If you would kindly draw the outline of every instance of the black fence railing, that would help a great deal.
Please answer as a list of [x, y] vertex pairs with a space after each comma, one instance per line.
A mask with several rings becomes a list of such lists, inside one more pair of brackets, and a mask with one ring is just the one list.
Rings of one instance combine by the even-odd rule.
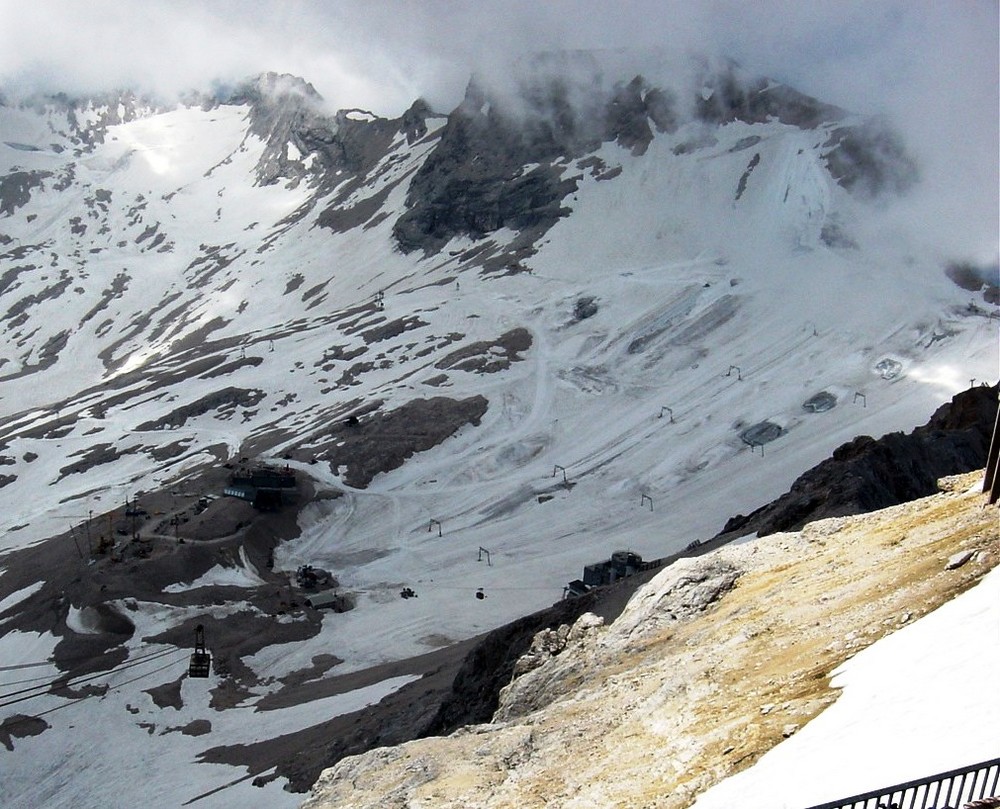
[[1000, 757], [985, 762], [843, 799], [814, 806], [808, 809], [963, 809], [967, 804], [1000, 795]]

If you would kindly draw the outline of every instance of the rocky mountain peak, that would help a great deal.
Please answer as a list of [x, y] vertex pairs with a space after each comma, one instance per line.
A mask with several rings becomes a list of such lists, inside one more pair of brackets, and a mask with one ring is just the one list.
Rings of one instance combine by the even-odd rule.
[[[883, 124], [853, 119], [846, 111], [764, 77], [752, 76], [732, 62], [702, 63], [694, 73], [694, 84], [680, 76], [671, 87], [662, 77], [654, 81], [639, 73], [613, 81], [595, 60], [578, 56], [543, 60], [543, 71], [515, 75], [502, 85], [474, 76], [461, 102], [449, 116], [437, 146], [414, 177], [407, 196], [407, 211], [397, 222], [393, 232], [401, 251], [437, 252], [452, 236], [463, 235], [477, 239], [505, 227], [519, 232], [519, 243], [500, 260], [502, 266], [513, 266], [534, 248], [530, 246], [568, 211], [562, 200], [577, 190], [579, 177], [568, 170], [567, 163], [593, 153], [606, 143], [616, 143], [636, 157], [644, 155], [656, 134], [672, 135], [685, 124], [711, 128], [737, 123], [754, 125], [774, 123], [809, 130], [825, 126], [831, 132], [825, 155], [831, 176], [847, 190], [871, 196], [886, 190], [905, 191], [916, 177], [915, 169], [897, 137]], [[690, 145], [678, 144], [674, 154], [688, 153]], [[702, 132], [702, 146], [713, 139]]]
[[426, 135], [428, 130], [427, 119], [436, 115], [424, 98], [418, 98], [403, 114], [400, 119], [400, 130], [406, 134], [407, 144], [411, 145]]
[[848, 112], [838, 107], [827, 104], [787, 86], [764, 77], [752, 76], [733, 62], [727, 62], [720, 66], [704, 66], [699, 78], [694, 107], [696, 118], [707, 123], [722, 124], [737, 121], [748, 123], [763, 123], [772, 120], [806, 129], [812, 129], [822, 124], [841, 120], [848, 117]]
[[408, 143], [413, 143], [427, 133], [427, 119], [434, 114], [425, 100], [419, 99], [398, 119], [386, 119], [370, 111], [358, 108], [341, 109], [332, 113], [325, 109], [323, 98], [310, 83], [297, 76], [269, 72], [251, 79], [227, 97], [224, 103], [250, 106], [250, 132], [267, 144], [257, 166], [257, 182], [261, 185], [270, 185], [283, 180], [294, 186], [304, 179], [319, 191], [327, 191], [348, 178], [362, 176], [384, 156], [391, 140], [399, 132], [405, 133]]

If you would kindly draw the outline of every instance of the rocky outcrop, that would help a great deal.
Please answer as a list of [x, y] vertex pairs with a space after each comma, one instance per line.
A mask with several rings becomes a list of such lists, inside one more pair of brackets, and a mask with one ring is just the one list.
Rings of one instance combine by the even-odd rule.
[[603, 140], [616, 142], [636, 155], [644, 154], [653, 138], [650, 122], [661, 132], [674, 132], [679, 124], [679, 117], [676, 111], [676, 103], [671, 93], [648, 85], [641, 76], [637, 76], [629, 82], [616, 87], [606, 107]]
[[570, 626], [565, 624], [555, 630], [549, 629], [536, 635], [529, 650], [514, 666], [511, 683], [501, 690], [494, 722], [509, 721], [538, 710], [561, 698], [569, 696], [586, 682], [587, 667], [582, 662], [588, 655], [608, 653], [611, 636], [632, 645], [639, 644], [675, 622], [689, 620], [708, 608], [734, 587], [741, 571], [731, 562], [710, 557], [706, 560], [692, 559], [678, 560], [655, 579], [655, 583], [638, 591], [622, 614], [607, 633], [598, 632], [604, 625], [603, 619], [586, 612]]
[[705, 66], [699, 92], [695, 102], [695, 110], [698, 120], [713, 124], [722, 124], [738, 121], [749, 123], [762, 123], [772, 120], [806, 129], [812, 129], [823, 123], [841, 120], [847, 116], [846, 111], [833, 105], [825, 104], [792, 88], [762, 77], [752, 77], [742, 72], [735, 64], [730, 63], [720, 68]]
[[264, 186], [283, 180], [296, 183], [305, 178], [314, 185], [328, 187], [336, 183], [337, 171], [353, 175], [364, 173], [383, 157], [392, 139], [401, 127], [399, 121], [381, 118], [363, 110], [341, 110], [332, 116], [325, 111], [322, 98], [308, 82], [287, 74], [265, 73], [242, 85], [224, 100], [225, 104], [248, 105], [250, 109], [250, 132], [264, 142], [265, 147], [257, 167], [257, 182]]
[[453, 236], [464, 235], [478, 238], [504, 227], [540, 235], [567, 213], [561, 201], [577, 189], [577, 179], [566, 175], [566, 160], [587, 154], [606, 141], [616, 141], [636, 154], [643, 154], [653, 136], [649, 121], [660, 131], [673, 131], [678, 123], [670, 93], [652, 87], [640, 76], [615, 87], [609, 96], [595, 90], [585, 100], [568, 79], [557, 76], [520, 87], [518, 100], [503, 98], [474, 81], [469, 84], [463, 102], [450, 115], [437, 147], [414, 177], [407, 196], [407, 211], [396, 223], [393, 232], [400, 250], [436, 252]]
[[[477, 238], [506, 226], [516, 230], [534, 227], [547, 229], [562, 215], [561, 200], [576, 188], [576, 182], [562, 177], [565, 168], [552, 166], [552, 161], [558, 154], [559, 129], [552, 127], [523, 127], [489, 102], [484, 91], [470, 83], [464, 102], [450, 115], [437, 146], [414, 177], [407, 194], [407, 211], [394, 223], [393, 232], [398, 246], [405, 252], [422, 249], [426, 252], [436, 252], [453, 236], [465, 234]], [[522, 171], [527, 164], [538, 164], [533, 170]]]
[[884, 121], [876, 119], [854, 119], [845, 111], [766, 78], [747, 76], [732, 63], [721, 69], [706, 69], [695, 105], [696, 116], [704, 122], [717, 125], [738, 121], [754, 124], [773, 120], [805, 129], [814, 129], [823, 124], [841, 123], [832, 132], [825, 145], [828, 171], [835, 181], [852, 193], [872, 198], [886, 192], [903, 193], [919, 179], [916, 164], [906, 151], [899, 137]]
[[981, 265], [966, 261], [949, 262], [945, 269], [946, 276], [961, 288], [974, 293], [981, 293], [985, 303], [996, 305], [1000, 304], [1000, 267], [997, 263]]
[[906, 152], [898, 135], [882, 121], [870, 120], [859, 125], [835, 129], [826, 144], [829, 150], [826, 154], [827, 168], [833, 178], [850, 192], [867, 197], [875, 197], [885, 193], [903, 193], [918, 181], [918, 171], [915, 163]]
[[464, 726], [490, 721], [499, 706], [499, 695], [502, 688], [511, 682], [516, 667], [528, 665], [521, 659], [529, 653], [538, 633], [559, 632], [561, 627], [573, 624], [585, 613], [596, 614], [607, 621], [617, 617], [641, 580], [637, 576], [635, 580], [625, 580], [618, 586], [601, 591], [595, 590], [579, 598], [562, 600], [548, 609], [531, 614], [487, 633], [466, 656], [455, 675], [450, 692], [442, 701], [433, 720], [420, 735], [429, 736], [450, 733]]
[[427, 119], [435, 115], [426, 101], [421, 98], [416, 100], [400, 119], [400, 131], [406, 135], [407, 143], [411, 145], [425, 136], [428, 132]]
[[[407, 210], [394, 225], [393, 234], [401, 251], [438, 252], [450, 238], [462, 235], [477, 239], [505, 227], [519, 232], [531, 243], [567, 213], [561, 201], [577, 190], [578, 177], [566, 174], [566, 163], [596, 150], [602, 143], [615, 142], [638, 157], [646, 152], [656, 131], [672, 133], [685, 121], [679, 110], [687, 108], [670, 90], [652, 85], [639, 75], [603, 90], [598, 75], [583, 91], [570, 71], [523, 83], [506, 95], [491, 91], [473, 79], [462, 102], [449, 116], [438, 145], [413, 178], [407, 196]], [[842, 122], [829, 137], [826, 157], [831, 175], [848, 190], [869, 196], [906, 190], [916, 179], [915, 165], [894, 133], [881, 122], [851, 122], [845, 111], [763, 77], [751, 77], [732, 64], [705, 66], [696, 83], [692, 105], [695, 121], [717, 126], [737, 121], [751, 124], [775, 121], [806, 129]]]
[[860, 436], [838, 448], [830, 458], [800, 476], [785, 495], [747, 515], [737, 515], [728, 520], [720, 535], [756, 533], [760, 536], [800, 528], [812, 520], [869, 511], [909, 501], [936, 492], [938, 478], [980, 468], [985, 465], [992, 427], [996, 419], [998, 387], [979, 386], [963, 392], [937, 410], [926, 425], [917, 428], [907, 435], [899, 432], [891, 433], [877, 440], [868, 436]]
[[73, 148], [76, 154], [81, 154], [104, 142], [109, 127], [170, 109], [168, 105], [129, 90], [120, 90], [111, 92], [79, 96], [70, 96], [64, 93], [50, 94], [35, 94], [19, 101], [19, 106], [33, 110], [43, 115], [51, 115], [49, 127], [53, 141], [47, 147], [58, 153], [67, 148]]
[[29, 202], [31, 197], [31, 191], [42, 186], [44, 180], [52, 176], [51, 172], [43, 171], [14, 171], [0, 178], [0, 216], [11, 216], [16, 210]]
[[531, 333], [522, 326], [502, 334], [495, 341], [480, 341], [466, 345], [448, 354], [434, 364], [436, 368], [444, 370], [461, 370], [479, 373], [493, 373], [508, 369], [513, 362], [522, 361], [521, 352], [527, 351], [531, 347], [532, 341]]
[[[499, 711], [492, 722], [464, 727], [445, 737], [428, 738], [347, 758], [323, 774], [302, 809], [433, 806], [439, 809], [564, 806], [651, 806], [680, 809], [713, 784], [746, 767], [829, 705], [837, 697], [826, 676], [857, 651], [930, 611], [973, 584], [997, 563], [998, 525], [973, 485], [982, 475], [975, 472], [929, 498], [868, 515], [820, 521], [795, 534], [779, 534], [675, 563], [642, 588], [610, 627], [589, 616], [539, 633], [514, 670], [521, 672], [505, 690]], [[948, 560], [968, 553], [967, 564], [949, 570]]]

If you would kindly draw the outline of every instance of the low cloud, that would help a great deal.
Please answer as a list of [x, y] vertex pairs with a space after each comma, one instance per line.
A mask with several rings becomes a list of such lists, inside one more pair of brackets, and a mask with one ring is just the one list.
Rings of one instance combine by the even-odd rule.
[[420, 0], [341, 0], [331, 4], [316, 0], [217, 0], [209, 4], [187, 0], [147, 0], [143, 2], [52, 0], [0, 0], [0, 92], [16, 95], [40, 91], [91, 92], [126, 86], [166, 96], [236, 81], [267, 70], [297, 74], [313, 84], [332, 107], [361, 107], [396, 116], [420, 95], [443, 112], [457, 105], [472, 72], [500, 78], [527, 55], [542, 50], [571, 49], [662, 48], [674, 53], [696, 52], [733, 57], [749, 70], [772, 76], [820, 99], [863, 114], [886, 116], [902, 133], [924, 176], [907, 216], [933, 218], [943, 238], [984, 256], [997, 253], [998, 55], [998, 5], [992, 0], [941, 3], [936, 0], [842, 0], [829, 4], [768, 0], [751, 4], [735, 0], [630, 0], [617, 4], [586, 0]]

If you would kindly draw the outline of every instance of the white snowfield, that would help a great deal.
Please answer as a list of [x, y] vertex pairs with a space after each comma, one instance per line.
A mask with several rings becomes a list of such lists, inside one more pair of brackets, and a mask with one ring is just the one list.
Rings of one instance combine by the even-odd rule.
[[[0, 277], [10, 272], [1, 310], [21, 300], [27, 319], [1, 321], [0, 411], [14, 482], [0, 488], [0, 552], [26, 547], [119, 504], [127, 494], [174, 485], [204, 465], [238, 455], [246, 442], [266, 436], [274, 459], [351, 411], [350, 402], [380, 400], [386, 412], [416, 398], [485, 396], [490, 404], [481, 421], [356, 490], [326, 464], [291, 463], [318, 486], [344, 495], [303, 509], [300, 536], [277, 549], [274, 569], [293, 572], [304, 563], [332, 571], [358, 604], [350, 613], [325, 615], [321, 633], [305, 642], [268, 647], [244, 661], [263, 679], [260, 691], [233, 710], [213, 710], [204, 681], [184, 680], [181, 708], [157, 708], [147, 690], [179, 677], [188, 652], [140, 641], [192, 616], [187, 611], [140, 603], [121, 607], [138, 626], [127, 652], [135, 667], [107, 674], [108, 694], [76, 700], [50, 695], [11, 705], [0, 698], [0, 721], [17, 713], [42, 717], [52, 728], [0, 751], [0, 803], [25, 807], [104, 806], [293, 807], [302, 797], [282, 791], [283, 778], [254, 788], [242, 770], [198, 760], [208, 748], [274, 737], [377, 701], [407, 678], [295, 708], [258, 713], [253, 706], [282, 677], [329, 653], [343, 659], [335, 674], [407, 657], [488, 630], [558, 600], [583, 567], [625, 547], [652, 559], [675, 552], [783, 493], [797, 476], [856, 435], [910, 430], [969, 384], [997, 381], [998, 356], [996, 311], [953, 283], [942, 268], [957, 256], [941, 251], [918, 222], [909, 232], [882, 226], [879, 203], [854, 199], [830, 179], [822, 157], [830, 126], [805, 131], [779, 123], [732, 123], [713, 130], [715, 143], [686, 151], [677, 147], [703, 139], [700, 124], [657, 135], [643, 157], [607, 143], [595, 154], [619, 175], [607, 181], [566, 158], [566, 176], [580, 176], [578, 190], [563, 203], [573, 210], [542, 238], [524, 273], [498, 278], [461, 259], [473, 241], [455, 238], [438, 255], [401, 254], [390, 231], [406, 200], [407, 178], [433, 149], [436, 132], [412, 146], [400, 135], [352, 202], [384, 192], [387, 217], [339, 233], [316, 222], [336, 192], [314, 201], [308, 183], [251, 184], [263, 143], [248, 133], [248, 108], [181, 109], [111, 126], [103, 144], [77, 158], [57, 136], [59, 117], [0, 106], [0, 171], [49, 171], [29, 202], [1, 220]], [[433, 367], [449, 350], [523, 327], [533, 344], [508, 370], [488, 375]], [[0, 693], [20, 688], [21, 677], [52, 677], [53, 635], [0, 634]], [[173, 425], [148, 425], [229, 385], [263, 393], [258, 405], [208, 410]], [[260, 577], [243, 555], [239, 567], [219, 567], [170, 591], [216, 586], [253, 587]], [[396, 337], [367, 344], [360, 332], [379, 317], [421, 321]], [[189, 365], [186, 349], [213, 340], [222, 376]], [[782, 428], [780, 438], [752, 449], [740, 432], [765, 420]], [[77, 474], [66, 469], [100, 444], [121, 454]], [[833, 410], [811, 414], [802, 403], [823, 390], [837, 397]], [[8, 592], [0, 572], [0, 610], [24, 601], [33, 591]], [[342, 318], [384, 290], [384, 311]], [[855, 246], [827, 245], [823, 227], [835, 224]], [[573, 312], [582, 297], [594, 298], [597, 314], [578, 321]], [[88, 614], [73, 605], [72, 631], [92, 632]], [[356, 360], [329, 360], [333, 347], [368, 350]], [[349, 384], [337, 380], [358, 361], [374, 363]], [[72, 162], [74, 183], [61, 192], [53, 184]], [[176, 442], [182, 450], [158, 461], [150, 450]], [[200, 719], [212, 723], [205, 736], [179, 732]], [[760, 157], [737, 200], [738, 183], [755, 154]], [[214, 606], [220, 615], [248, 608], [244, 602]], [[503, 245], [516, 235], [502, 230], [487, 238]], [[905, 678], [940, 674], [923, 664]], [[812, 739], [812, 724], [791, 741]], [[403, 585], [420, 597], [399, 599]]]
[[255, 587], [265, 584], [259, 573], [248, 559], [244, 548], [241, 547], [239, 563], [230, 566], [218, 565], [196, 579], [188, 583], [181, 583], [170, 585], [164, 588], [164, 592], [180, 592], [207, 587], [222, 587], [226, 586], [245, 587]]

